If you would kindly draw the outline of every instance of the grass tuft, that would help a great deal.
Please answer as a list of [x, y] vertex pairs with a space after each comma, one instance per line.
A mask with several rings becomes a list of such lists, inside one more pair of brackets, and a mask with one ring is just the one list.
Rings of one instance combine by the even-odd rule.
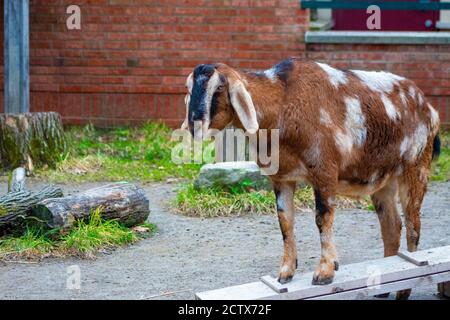
[[101, 219], [101, 208], [98, 208], [92, 213], [89, 222], [79, 221], [74, 226], [67, 235], [61, 237], [61, 243], [59, 249], [65, 252], [72, 252], [76, 255], [81, 254], [91, 254], [96, 251], [107, 248], [112, 248], [136, 242], [138, 239], [137, 235], [131, 230], [121, 225], [118, 221], [112, 220], [107, 220], [105, 221]]
[[103, 220], [101, 217], [102, 208], [99, 208], [91, 213], [90, 221], [77, 221], [73, 227], [68, 231], [56, 230], [58, 229], [47, 230], [36, 224], [30, 224], [22, 235], [18, 236], [12, 236], [0, 239], [0, 260], [38, 260], [48, 257], [60, 257], [75, 256], [85, 258], [93, 258], [97, 252], [105, 250], [111, 250], [118, 247], [134, 243], [143, 238], [145, 238], [157, 231], [156, 226], [146, 223], [141, 226], [148, 229], [147, 234], [141, 234], [121, 225], [118, 221], [112, 220]]
[[[197, 189], [191, 184], [183, 185], [178, 191], [176, 198], [171, 202], [171, 206], [178, 212], [183, 215], [208, 218], [213, 217], [271, 214], [276, 214], [275, 201], [275, 197], [272, 191], [263, 191], [233, 192], [225, 191], [217, 188]], [[297, 210], [308, 210], [314, 208], [315, 204], [312, 188], [308, 186], [298, 189], [295, 195], [295, 205]], [[355, 200], [351, 200], [344, 198], [338, 198], [337, 205], [338, 208], [368, 208], [369, 203], [369, 199]]]

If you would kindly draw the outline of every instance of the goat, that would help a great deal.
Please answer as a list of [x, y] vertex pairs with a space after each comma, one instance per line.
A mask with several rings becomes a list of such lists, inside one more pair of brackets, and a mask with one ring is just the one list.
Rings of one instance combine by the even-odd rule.
[[[336, 195], [356, 197], [370, 195], [380, 222], [385, 256], [396, 255], [399, 249], [402, 223], [396, 204], [397, 194], [404, 212], [408, 251], [416, 251], [420, 235], [420, 210], [427, 186], [429, 171], [432, 159], [439, 154], [439, 114], [426, 100], [422, 91], [411, 80], [386, 72], [373, 72], [357, 70], [342, 71], [326, 64], [290, 58], [267, 70], [258, 72], [239, 71], [221, 63], [198, 65], [187, 79], [186, 116], [181, 129], [189, 129], [194, 136], [194, 121], [201, 121], [201, 129], [205, 137], [211, 129], [223, 130], [229, 124], [253, 134], [261, 129], [279, 129], [279, 155], [280, 161], [278, 173], [270, 177], [275, 192], [278, 217], [284, 243], [284, 250], [278, 280], [281, 284], [292, 280], [297, 267], [297, 252], [294, 234], [294, 209], [293, 198], [297, 182], [302, 181], [308, 183], [313, 187], [315, 199], [315, 221], [320, 234], [321, 250], [320, 262], [314, 272], [312, 284], [322, 285], [331, 283], [339, 266], [333, 235], [334, 205]], [[397, 299], [409, 297], [410, 289], [397, 293]]]

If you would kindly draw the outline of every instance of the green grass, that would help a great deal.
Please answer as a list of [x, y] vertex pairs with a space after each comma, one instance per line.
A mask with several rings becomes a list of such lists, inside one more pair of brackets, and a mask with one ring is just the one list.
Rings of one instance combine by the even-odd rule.
[[450, 179], [450, 130], [445, 132], [441, 132], [440, 136], [441, 138], [441, 153], [438, 160], [433, 162], [431, 173], [431, 180], [440, 182], [449, 181]]
[[[176, 198], [171, 202], [171, 206], [179, 213], [184, 215], [191, 216], [208, 218], [212, 217], [237, 216], [256, 214], [275, 214], [275, 197], [273, 192], [269, 191], [247, 191], [249, 192], [234, 191], [230, 192], [216, 188], [204, 189], [196, 189], [192, 184], [188, 184], [181, 187], [177, 192]], [[314, 209], [314, 198], [311, 186], [298, 189], [295, 195], [295, 205], [297, 210]], [[368, 199], [356, 200], [351, 200], [343, 198], [338, 198], [337, 205], [338, 208], [368, 208], [369, 203]]]
[[63, 231], [54, 229], [50, 230], [45, 229], [35, 224], [30, 224], [22, 235], [18, 236], [11, 236], [4, 238], [0, 238], [0, 260], [11, 259], [9, 260], [28, 259], [41, 259], [49, 256], [56, 257], [76, 256], [86, 258], [95, 256], [98, 251], [106, 249], [111, 249], [133, 243], [142, 238], [145, 238], [157, 231], [157, 226], [147, 223], [140, 226], [149, 230], [145, 233], [139, 233], [121, 225], [120, 223], [114, 220], [101, 220], [101, 207], [92, 213], [88, 222], [82, 221], [78, 221], [69, 231]]
[[171, 178], [182, 178], [191, 179], [199, 172], [200, 164], [177, 165], [171, 161], [171, 155], [172, 149], [176, 142], [171, 140], [171, 129], [160, 123], [148, 123], [140, 127], [132, 128], [98, 129], [90, 125], [83, 127], [70, 127], [66, 131], [69, 143], [69, 152], [61, 160], [56, 169], [43, 168], [36, 172], [37, 176], [54, 182], [81, 182], [104, 181], [121, 181], [121, 180], [146, 182], [151, 181], [161, 181]]

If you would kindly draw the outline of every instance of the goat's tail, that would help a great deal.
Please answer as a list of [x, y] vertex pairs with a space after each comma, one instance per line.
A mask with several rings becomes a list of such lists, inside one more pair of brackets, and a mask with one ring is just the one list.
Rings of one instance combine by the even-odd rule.
[[434, 160], [438, 159], [439, 156], [441, 151], [441, 141], [439, 135], [437, 134], [434, 139], [433, 144], [432, 156], [432, 160]]

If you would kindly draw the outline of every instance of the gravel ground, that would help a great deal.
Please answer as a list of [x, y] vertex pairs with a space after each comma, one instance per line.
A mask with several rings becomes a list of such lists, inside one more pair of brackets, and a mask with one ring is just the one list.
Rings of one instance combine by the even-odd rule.
[[[196, 292], [256, 281], [264, 274], [276, 274], [282, 251], [282, 242], [276, 216], [261, 216], [207, 219], [191, 218], [174, 214], [167, 209], [167, 201], [174, 196], [174, 185], [166, 184], [143, 185], [150, 199], [151, 212], [150, 221], [158, 225], [159, 231], [156, 235], [129, 247], [119, 249], [108, 255], [101, 255], [95, 260], [65, 259], [49, 259], [37, 264], [0, 263], [0, 299], [135, 299], [152, 298], [165, 292], [179, 292], [174, 294], [157, 298], [172, 299], [193, 299]], [[373, 212], [354, 210], [339, 210], [335, 220], [335, 237], [341, 265], [382, 257], [383, 250], [377, 217]], [[450, 245], [450, 183], [431, 184], [423, 207], [421, 249]], [[310, 272], [318, 262], [320, 251], [319, 239], [312, 212], [296, 214], [296, 231], [299, 254], [299, 272]], [[82, 281], [80, 290], [67, 290], [68, 266], [79, 265]], [[410, 299], [437, 299], [435, 286], [426, 286], [414, 289]], [[66, 193], [76, 192], [97, 185], [93, 184], [63, 185]], [[5, 192], [6, 186], [0, 183], [0, 194]], [[405, 238], [403, 232], [401, 248], [405, 249]], [[31, 188], [38, 187], [35, 182]]]

